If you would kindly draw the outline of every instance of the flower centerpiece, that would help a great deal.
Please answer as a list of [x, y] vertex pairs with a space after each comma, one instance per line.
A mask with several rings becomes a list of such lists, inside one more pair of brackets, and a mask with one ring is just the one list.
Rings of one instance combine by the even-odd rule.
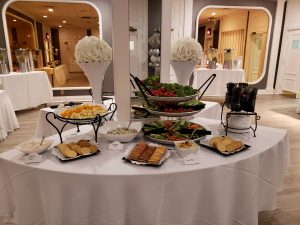
[[201, 61], [202, 55], [202, 48], [201, 44], [194, 39], [190, 37], [179, 38], [172, 46], [171, 49], [171, 64], [175, 72], [177, 78], [177, 82], [182, 85], [188, 85], [189, 80], [192, 73], [196, 65]]
[[93, 96], [95, 103], [101, 103], [102, 97], [102, 85], [106, 70], [111, 62], [112, 58], [112, 50], [110, 46], [103, 40], [94, 36], [87, 36], [80, 40], [79, 40], [75, 47], [75, 58], [76, 62], [82, 69], [87, 77], [92, 88]]

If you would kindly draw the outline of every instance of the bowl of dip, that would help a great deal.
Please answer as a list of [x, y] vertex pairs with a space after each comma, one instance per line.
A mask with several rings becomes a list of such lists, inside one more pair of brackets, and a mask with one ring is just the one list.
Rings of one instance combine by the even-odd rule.
[[175, 147], [177, 151], [180, 155], [180, 156], [184, 158], [185, 157], [190, 154], [196, 154], [199, 149], [200, 149], [199, 145], [197, 145], [194, 141], [190, 140], [186, 141], [174, 141]]
[[99, 128], [99, 132], [106, 140], [110, 141], [129, 142], [133, 140], [141, 131], [142, 127], [142, 122], [132, 122], [128, 128], [129, 122], [108, 121], [107, 121]]
[[17, 149], [27, 154], [34, 153], [39, 153], [37, 154], [44, 152], [44, 151], [49, 149], [49, 148], [53, 143], [54, 142], [53, 140], [45, 139], [43, 141], [40, 139], [34, 139], [27, 141], [20, 144], [14, 147]]

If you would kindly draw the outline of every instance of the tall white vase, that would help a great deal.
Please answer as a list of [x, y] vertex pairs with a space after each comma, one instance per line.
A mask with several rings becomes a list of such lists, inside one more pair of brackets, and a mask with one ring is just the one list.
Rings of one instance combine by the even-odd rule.
[[104, 79], [105, 73], [110, 63], [111, 62], [97, 62], [93, 63], [78, 63], [78, 64], [84, 72], [87, 77], [92, 88], [94, 102], [99, 104], [102, 100], [102, 84]]
[[189, 85], [189, 80], [194, 69], [197, 64], [197, 62], [191, 61], [179, 61], [171, 60], [171, 62], [170, 62], [173, 68], [177, 79], [177, 83], [183, 85]]

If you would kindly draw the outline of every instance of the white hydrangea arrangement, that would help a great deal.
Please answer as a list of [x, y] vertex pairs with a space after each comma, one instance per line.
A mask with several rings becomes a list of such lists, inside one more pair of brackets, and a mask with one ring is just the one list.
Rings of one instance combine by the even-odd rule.
[[202, 48], [201, 44], [194, 39], [190, 37], [179, 38], [175, 43], [172, 44], [171, 49], [171, 59], [177, 61], [193, 61], [198, 63], [201, 61], [202, 53]]
[[77, 63], [84, 63], [103, 62], [110, 62], [112, 59], [112, 48], [103, 40], [94, 36], [87, 36], [78, 41], [78, 42], [75, 47], [75, 59]]

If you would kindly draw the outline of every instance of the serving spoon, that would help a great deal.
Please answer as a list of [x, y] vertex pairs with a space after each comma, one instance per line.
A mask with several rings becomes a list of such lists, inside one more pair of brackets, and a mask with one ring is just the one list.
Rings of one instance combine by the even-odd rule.
[[40, 144], [41, 146], [44, 140], [45, 140], [45, 136], [42, 136], [42, 138]]
[[126, 129], [129, 130], [130, 126], [132, 122], [131, 120], [130, 120], [128, 125]]

